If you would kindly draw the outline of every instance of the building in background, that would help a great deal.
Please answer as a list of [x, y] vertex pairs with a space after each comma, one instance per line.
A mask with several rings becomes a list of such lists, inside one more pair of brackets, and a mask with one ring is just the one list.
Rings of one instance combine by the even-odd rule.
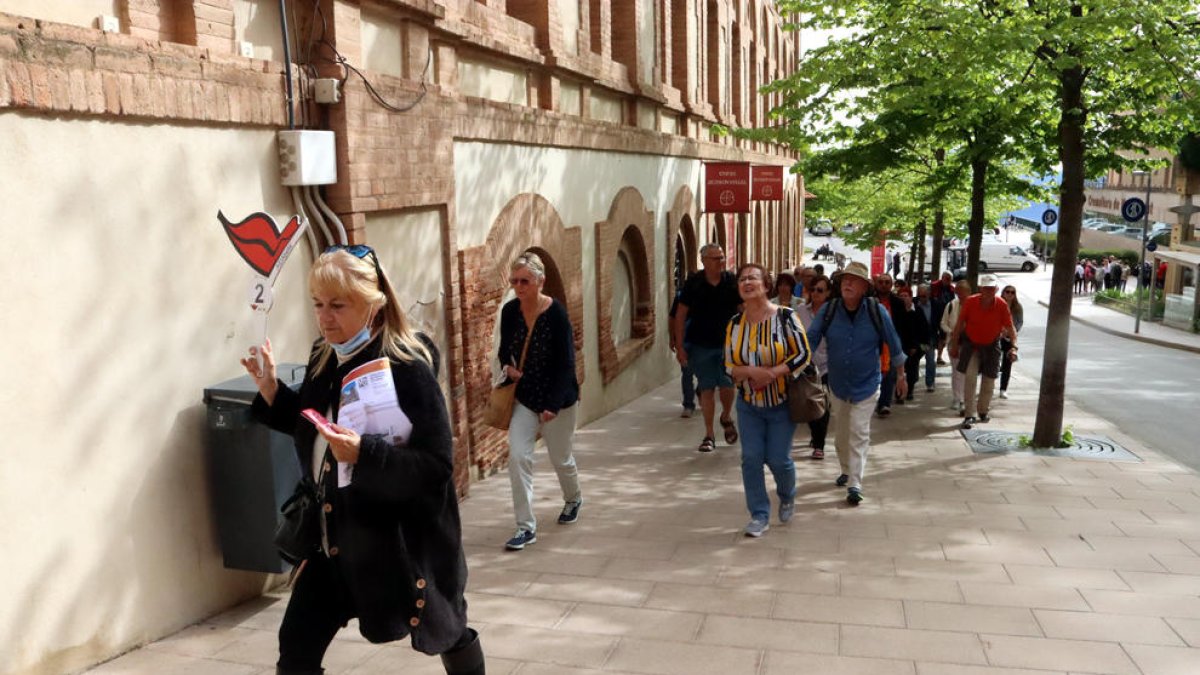
[[[352, 241], [374, 245], [416, 321], [440, 343], [456, 441], [459, 489], [505, 466], [503, 436], [481, 425], [480, 412], [491, 384], [497, 317], [506, 295], [507, 262], [531, 247], [549, 262], [548, 291], [564, 302], [576, 327], [583, 421], [594, 419], [670, 379], [677, 369], [667, 346], [666, 312], [676, 284], [697, 266], [697, 248], [710, 240], [725, 245], [731, 260], [788, 269], [802, 259], [803, 182], [785, 170], [781, 192], [739, 214], [703, 213], [703, 163], [716, 160], [791, 167], [795, 157], [781, 148], [712, 134], [713, 126], [762, 126], [777, 95], [759, 95], [758, 88], [795, 70], [798, 50], [771, 1], [750, 0], [0, 0], [0, 206], [4, 213], [7, 334], [4, 459], [7, 558], [0, 626], [4, 674], [74, 671], [211, 615], [276, 583], [270, 576], [222, 569], [211, 518], [202, 388], [235, 375], [253, 332], [244, 294], [249, 275], [216, 220], [218, 209], [234, 220], [262, 210], [282, 220], [303, 208], [335, 239], [339, 221]], [[277, 283], [269, 332], [282, 361], [305, 362], [315, 332], [305, 285], [307, 263], [324, 242], [302, 243]], [[337, 180], [321, 187], [283, 187], [292, 157], [277, 144], [277, 132], [288, 127], [333, 131]]]

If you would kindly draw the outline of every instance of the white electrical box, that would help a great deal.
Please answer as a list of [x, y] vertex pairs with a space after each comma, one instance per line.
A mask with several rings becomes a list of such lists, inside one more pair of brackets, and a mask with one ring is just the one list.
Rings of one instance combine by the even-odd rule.
[[120, 22], [118, 17], [110, 15], [100, 15], [97, 20], [98, 26], [103, 32], [120, 33]]
[[301, 186], [333, 184], [337, 182], [335, 135], [333, 131], [317, 130], [281, 130], [276, 133], [279, 154], [281, 181], [284, 186]]
[[319, 104], [337, 104], [340, 100], [340, 81], [334, 78], [319, 78], [314, 80], [313, 94], [315, 102]]
[[242, 57], [249, 58], [255, 58], [255, 48], [253, 43], [249, 41], [239, 41], [239, 52]]

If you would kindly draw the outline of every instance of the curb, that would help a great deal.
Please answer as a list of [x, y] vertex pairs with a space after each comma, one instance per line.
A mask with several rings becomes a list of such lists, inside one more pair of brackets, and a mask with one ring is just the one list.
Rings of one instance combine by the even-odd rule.
[[[1082, 324], [1108, 334], [1154, 345], [1200, 354], [1200, 346], [1187, 345], [1113, 329], [1092, 321], [1078, 317], [1072, 313], [1071, 319]], [[1049, 302], [1038, 300], [1038, 304], [1049, 309]]]

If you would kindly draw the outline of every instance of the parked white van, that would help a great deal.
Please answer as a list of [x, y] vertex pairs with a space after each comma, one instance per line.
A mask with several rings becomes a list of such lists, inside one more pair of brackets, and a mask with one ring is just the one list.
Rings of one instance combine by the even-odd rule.
[[1008, 270], [1018, 270], [1028, 272], [1034, 271], [1040, 263], [1039, 259], [1019, 246], [998, 242], [985, 241], [981, 243], [979, 271]]

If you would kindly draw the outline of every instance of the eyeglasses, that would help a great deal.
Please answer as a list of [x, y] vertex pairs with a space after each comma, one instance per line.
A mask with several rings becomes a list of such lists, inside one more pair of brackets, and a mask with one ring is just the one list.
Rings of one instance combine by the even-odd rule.
[[829, 289], [825, 287], [815, 287], [810, 290], [810, 293], [828, 293]]
[[523, 277], [513, 277], [509, 279], [510, 285], [515, 286], [525, 286], [534, 284], [536, 282], [532, 279]]
[[367, 245], [358, 244], [354, 245], [335, 244], [330, 246], [325, 249], [324, 253], [330, 253], [338, 251], [344, 251], [359, 259], [366, 259], [369, 254], [377, 274], [378, 281], [381, 285], [384, 276], [379, 263], [377, 255], [373, 248]]
[[747, 276], [738, 279], [738, 283], [757, 282], [762, 282], [762, 276]]

